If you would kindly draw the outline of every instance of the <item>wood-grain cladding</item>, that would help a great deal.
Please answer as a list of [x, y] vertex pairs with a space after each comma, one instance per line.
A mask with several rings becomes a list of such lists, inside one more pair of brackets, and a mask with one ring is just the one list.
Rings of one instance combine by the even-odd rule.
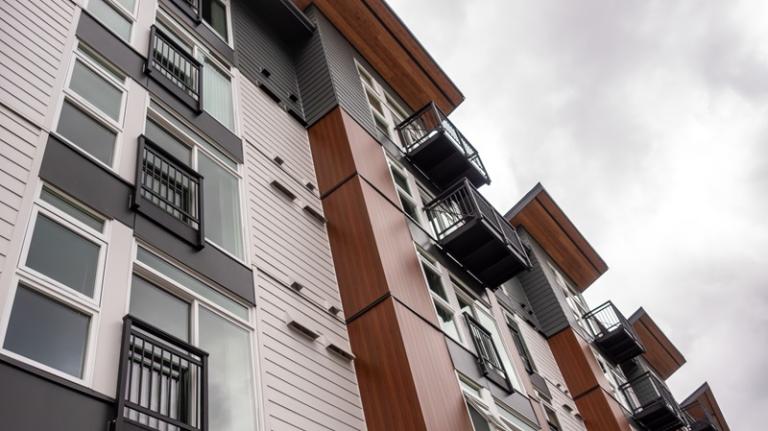
[[646, 351], [643, 355], [646, 360], [654, 369], [662, 379], [666, 380], [687, 361], [682, 354], [665, 334], [661, 330], [650, 316], [642, 308], [631, 316], [630, 321]]
[[607, 393], [602, 389], [598, 387], [574, 400], [584, 420], [585, 426], [590, 431], [632, 431], [633, 429], [619, 404]]
[[465, 99], [462, 94], [386, 4], [380, 0], [344, 1], [322, 0], [293, 0], [301, 10], [313, 4], [328, 18], [408, 104], [411, 109], [417, 109], [430, 101], [434, 101], [448, 114]]
[[718, 403], [711, 388], [708, 383], [704, 383], [679, 405], [695, 419], [701, 419], [705, 417], [705, 412], [708, 412], [711, 418], [720, 431], [730, 431], [730, 428]]
[[530, 192], [523, 200], [526, 204], [521, 208], [513, 210], [513, 214], [507, 216], [514, 226], [523, 226], [555, 262], [575, 284], [577, 289], [583, 292], [608, 269], [606, 264], [581, 234], [549, 195], [544, 188], [539, 185]]

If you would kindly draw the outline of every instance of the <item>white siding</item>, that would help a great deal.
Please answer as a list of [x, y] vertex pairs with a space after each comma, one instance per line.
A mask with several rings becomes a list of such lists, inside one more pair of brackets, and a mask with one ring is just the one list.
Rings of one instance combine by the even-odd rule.
[[[262, 403], [267, 430], [324, 430], [341, 431], [366, 429], [353, 363], [343, 360], [325, 348], [330, 342], [350, 350], [345, 322], [327, 311], [327, 305], [341, 306], [326, 227], [303, 210], [306, 204], [322, 214], [322, 206], [318, 196], [303, 186], [304, 181], [315, 181], [306, 131], [249, 81], [243, 78], [240, 82], [241, 117], [244, 140], [248, 224], [253, 265], [257, 268], [257, 323], [259, 342], [259, 362]], [[288, 327], [289, 320], [297, 320], [321, 336], [313, 341]], [[270, 184], [277, 181], [297, 196], [293, 202]], [[290, 289], [289, 284], [297, 282], [305, 286], [299, 294]], [[287, 162], [280, 168], [271, 160], [276, 154]]]
[[[537, 371], [546, 381], [552, 397], [551, 404], [556, 411], [559, 420], [564, 431], [581, 431], [586, 430], [584, 423], [573, 415], [579, 411], [575, 403], [569, 395], [565, 393], [567, 387], [556, 361], [549, 347], [547, 340], [539, 333], [526, 323], [518, 320], [518, 325], [535, 364]], [[564, 405], [570, 407], [571, 413], [566, 409]]]
[[62, 69], [61, 64], [65, 47], [70, 33], [74, 32], [74, 22], [75, 6], [71, 1], [35, 0], [0, 0], [0, 100], [10, 108], [29, 119], [33, 123], [43, 127], [53, 95], [53, 89]]

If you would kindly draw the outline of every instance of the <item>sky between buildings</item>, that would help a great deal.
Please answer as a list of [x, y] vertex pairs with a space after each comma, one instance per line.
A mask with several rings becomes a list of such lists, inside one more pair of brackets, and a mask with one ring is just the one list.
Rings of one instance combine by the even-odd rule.
[[627, 316], [642, 305], [689, 360], [668, 382], [679, 401], [708, 379], [733, 430], [760, 429], [768, 404], [768, 176], [768, 3], [763, 0], [601, 0], [389, 0], [390, 4], [468, 97], [451, 118], [480, 152], [493, 180], [482, 192], [504, 213], [539, 180], [612, 268], [586, 292], [592, 306], [612, 298]]

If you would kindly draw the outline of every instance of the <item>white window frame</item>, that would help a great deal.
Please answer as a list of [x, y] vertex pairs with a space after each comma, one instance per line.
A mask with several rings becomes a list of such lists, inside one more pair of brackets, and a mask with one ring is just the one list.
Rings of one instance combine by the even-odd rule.
[[[234, 176], [237, 181], [238, 191], [238, 197], [240, 201], [240, 208], [239, 217], [241, 229], [243, 252], [242, 257], [236, 255], [206, 237], [206, 242], [228, 256], [246, 265], [250, 264], [250, 251], [247, 222], [247, 206], [245, 184], [243, 173], [244, 166], [233, 159], [228, 159], [236, 164], [238, 169], [234, 169], [225, 162], [221, 160], [221, 156], [215, 153], [199, 143], [197, 138], [190, 136], [166, 118], [166, 114], [154, 109], [148, 101], [144, 122], [144, 128], [142, 133], [146, 133], [147, 119], [151, 119], [162, 127], [167, 132], [190, 148], [191, 154], [190, 167], [198, 172], [198, 160], [200, 151], [220, 167]], [[174, 120], [181, 122], [191, 129], [196, 129], [177, 115]], [[159, 105], [164, 105], [160, 100], [152, 99], [153, 102]], [[207, 141], [208, 144], [220, 151], [214, 143]], [[169, 113], [174, 112], [169, 107], [162, 106]], [[202, 139], [204, 133], [198, 133]], [[199, 210], [204, 211], [203, 206]]]
[[214, 1], [218, 1], [223, 4], [225, 8], [225, 12], [227, 23], [227, 32], [226, 37], [221, 35], [206, 21], [200, 15], [200, 22], [211, 30], [211, 32], [224, 41], [228, 46], [233, 47], [233, 23], [231, 9], [231, 2], [228, 0], [211, 0]]
[[[406, 200], [413, 208], [416, 216], [415, 218], [408, 214], [401, 201], [398, 203], [404, 214], [410, 219], [430, 232], [432, 232], [431, 224], [424, 209], [424, 203], [421, 197], [423, 189], [409, 171], [385, 154], [385, 157], [387, 161], [390, 172], [390, 176], [392, 180], [397, 194], [400, 200]], [[395, 179], [395, 171], [405, 179], [409, 190], [405, 190], [399, 185]]]
[[[36, 190], [36, 199], [30, 219], [27, 226], [25, 239], [15, 274], [11, 279], [11, 286], [8, 293], [8, 299], [0, 321], [0, 352], [19, 361], [54, 375], [90, 388], [93, 381], [100, 319], [103, 277], [111, 226], [109, 221], [86, 208], [55, 188], [40, 182]], [[4, 348], [8, 328], [19, 285], [34, 291], [59, 304], [88, 316], [89, 323], [85, 341], [85, 348], [81, 377], [72, 375]], [[37, 218], [40, 212], [82, 236], [88, 235], [90, 239], [103, 243], [100, 252], [93, 298], [78, 292], [34, 270], [25, 266], [29, 245]], [[44, 186], [55, 192], [76, 207], [103, 220], [104, 224], [102, 232], [97, 232], [83, 223], [41, 199], [40, 194]]]
[[[133, 11], [128, 9], [117, 1], [113, 0], [102, 0], [115, 10], [115, 12], [124, 17], [128, 21], [130, 22], [130, 28], [128, 40], [124, 40], [127, 44], [132, 45], [136, 32], [137, 12], [139, 9], [141, 0], [136, 0]], [[86, 0], [87, 2], [84, 9], [90, 12], [89, 6], [92, 1], [99, 1], [97, 0]], [[108, 29], [117, 35], [106, 23], [102, 23], [97, 17], [93, 17]], [[123, 39], [118, 36], [118, 38]]]
[[[456, 330], [456, 335], [458, 339], [452, 335], [446, 332], [441, 328], [445, 334], [449, 336], [459, 343], [463, 345], [465, 336], [462, 332], [461, 326], [458, 322], [460, 315], [450, 301], [452, 296], [451, 291], [452, 289], [446, 286], [444, 275], [440, 268], [420, 251], [418, 253], [420, 263], [422, 264], [421, 271], [435, 310], [437, 320], [442, 321], [437, 308], [439, 308], [452, 314], [452, 322]], [[424, 269], [424, 265], [440, 277], [440, 281], [447, 298], [443, 298], [429, 287], [429, 283], [427, 275]]]
[[[258, 375], [257, 360], [256, 326], [253, 322], [255, 318], [255, 307], [244, 303], [238, 299], [234, 299], [248, 308], [248, 320], [244, 319], [168, 277], [146, 264], [138, 260], [137, 253], [139, 246], [149, 251], [184, 272], [194, 277], [202, 283], [223, 294], [222, 290], [217, 289], [208, 282], [185, 268], [171, 261], [148, 245], [134, 240], [132, 250], [132, 266], [126, 303], [125, 314], [130, 314], [130, 300], [132, 293], [134, 275], [143, 278], [155, 287], [187, 303], [189, 307], [189, 339], [184, 341], [195, 346], [199, 346], [199, 316], [201, 307], [246, 331], [248, 335], [250, 357], [249, 366], [253, 373], [251, 384], [251, 390], [254, 402], [253, 409], [253, 423], [258, 426], [260, 420]], [[232, 299], [232, 295], [226, 295]]]
[[[399, 136], [396, 129], [397, 125], [408, 117], [408, 110], [404, 109], [396, 100], [373, 76], [357, 59], [354, 59], [355, 66], [362, 85], [363, 89], [370, 112], [375, 125], [377, 118], [381, 120], [387, 127], [389, 138], [399, 146], [402, 146]], [[373, 95], [381, 105], [385, 112], [379, 112], [373, 107], [368, 99], [368, 94]]]
[[[111, 71], [105, 70], [105, 66], [94, 61], [89, 57], [94, 57], [99, 61], [109, 63], [97, 54], [80, 43], [79, 42], [74, 50], [69, 63], [63, 90], [57, 108], [54, 123], [51, 129], [53, 134], [71, 145], [91, 160], [110, 171], [116, 173], [121, 160], [123, 131], [123, 125], [125, 121], [127, 100], [131, 81], [115, 68]], [[107, 164], [59, 133], [57, 131], [61, 118], [61, 113], [66, 102], [70, 103], [89, 117], [115, 134], [113, 153], [111, 164]], [[84, 66], [104, 79], [111, 85], [122, 92], [120, 103], [120, 112], [117, 120], [112, 118], [72, 89], [70, 87], [76, 64], [79, 60]], [[119, 75], [123, 77], [122, 83], [114, 75]]]

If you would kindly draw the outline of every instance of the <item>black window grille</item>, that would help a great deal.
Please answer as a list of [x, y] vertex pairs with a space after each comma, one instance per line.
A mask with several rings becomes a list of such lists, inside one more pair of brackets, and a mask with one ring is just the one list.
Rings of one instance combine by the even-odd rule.
[[477, 355], [478, 363], [483, 374], [491, 380], [508, 389], [509, 389], [509, 381], [498, 351], [490, 332], [485, 328], [473, 317], [469, 314], [465, 313], [465, 317], [469, 330]]
[[202, 110], [202, 64], [186, 49], [154, 25], [151, 30], [149, 46], [149, 58], [146, 70], [160, 81], [167, 89], [198, 111]]

